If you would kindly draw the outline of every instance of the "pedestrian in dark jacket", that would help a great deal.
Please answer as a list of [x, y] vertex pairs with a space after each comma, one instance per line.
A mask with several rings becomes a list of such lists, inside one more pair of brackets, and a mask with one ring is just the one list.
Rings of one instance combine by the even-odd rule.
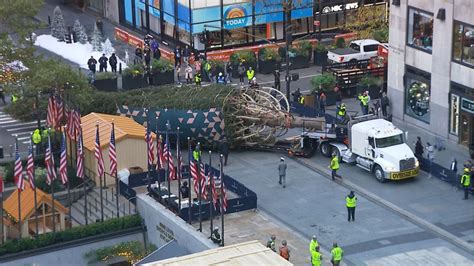
[[223, 136], [223, 137], [219, 145], [219, 151], [224, 157], [224, 166], [228, 165], [227, 164], [227, 162], [229, 151], [229, 144], [226, 136]]
[[283, 187], [284, 189], [286, 186], [286, 175], [287, 163], [286, 165], [285, 160], [282, 156], [280, 159], [280, 163], [278, 167], [279, 175], [279, 184], [284, 186]]
[[232, 76], [233, 68], [231, 62], [227, 62], [226, 67], [226, 83], [232, 82]]
[[182, 65], [181, 64], [182, 51], [179, 45], [174, 49], [174, 50], [175, 67], [177, 67], [178, 65]]
[[423, 157], [424, 149], [423, 145], [422, 144], [421, 139], [418, 135], [417, 140], [415, 144], [415, 155], [419, 160]]
[[280, 71], [277, 69], [275, 69], [274, 74], [274, 87], [275, 89], [280, 91]]
[[296, 88], [298, 89], [296, 91], [292, 93], [293, 98], [293, 102], [299, 102], [299, 100], [301, 96], [300, 88]]
[[90, 72], [91, 71], [94, 75], [96, 71], [96, 67], [97, 61], [92, 55], [91, 58], [88, 60], [87, 64], [89, 68]]
[[387, 112], [387, 108], [390, 104], [389, 100], [385, 92], [383, 92], [382, 95], [381, 101], [381, 105], [382, 113], [383, 117], [387, 117], [388, 113]]
[[148, 49], [145, 49], [144, 56], [145, 65], [148, 66], [150, 66], [151, 58], [151, 51], [148, 47]]
[[5, 96], [3, 88], [3, 85], [0, 84], [0, 98], [2, 101], [4, 105], [6, 105]]
[[182, 55], [185, 63], [188, 64], [189, 62], [189, 58], [191, 55], [191, 51], [188, 45], [187, 44], [183, 50]]
[[244, 83], [244, 79], [245, 67], [242, 62], [240, 62], [237, 70], [238, 71], [239, 81], [240, 85], [243, 85]]
[[104, 53], [99, 59], [99, 71], [102, 72], [104, 71], [107, 72], [107, 65], [108, 59], [105, 55]]
[[109, 63], [111, 67], [111, 71], [113, 72], [117, 72], [117, 61], [118, 61], [116, 56], [115, 53], [111, 53], [113, 54], [109, 57]]
[[143, 52], [140, 46], [138, 44], [135, 50], [135, 56], [134, 63], [137, 64], [141, 64], [143, 59]]

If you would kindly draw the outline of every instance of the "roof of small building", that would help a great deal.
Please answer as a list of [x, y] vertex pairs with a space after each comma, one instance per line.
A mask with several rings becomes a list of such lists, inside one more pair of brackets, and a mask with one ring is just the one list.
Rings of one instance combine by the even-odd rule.
[[[25, 185], [25, 190], [21, 192], [20, 198], [21, 204], [21, 220], [23, 221], [27, 218], [34, 213], [35, 207], [34, 195], [34, 191], [29, 185]], [[3, 209], [17, 221], [18, 221], [18, 191], [16, 188], [11, 195], [4, 201], [3, 205]], [[46, 203], [51, 206], [52, 200], [51, 195], [46, 193], [40, 189], [36, 187], [37, 199], [37, 206], [39, 207], [41, 204]], [[64, 207], [59, 201], [55, 200], [55, 209], [57, 212], [66, 213], [68, 212], [68, 208]]]
[[[122, 116], [97, 113], [92, 112], [85, 116], [81, 117], [83, 140], [84, 149], [85, 148], [89, 150], [94, 150], [96, 137], [96, 125], [99, 124], [99, 136], [101, 147], [105, 147], [109, 145], [112, 126], [112, 122], [114, 123], [115, 133], [115, 140], [117, 142], [126, 137], [145, 140], [145, 136], [146, 128], [133, 120], [134, 119]], [[154, 139], [156, 134], [152, 133]]]

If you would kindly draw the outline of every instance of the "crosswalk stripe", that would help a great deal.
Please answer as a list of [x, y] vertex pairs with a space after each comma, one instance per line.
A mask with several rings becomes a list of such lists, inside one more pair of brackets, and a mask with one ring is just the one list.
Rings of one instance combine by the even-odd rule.
[[29, 135], [33, 132], [29, 131], [25, 131], [25, 132], [14, 133], [17, 135]]
[[4, 124], [8, 124], [15, 123], [19, 122], [19, 121], [12, 119], [11, 119], [7, 121], [0, 121], [0, 125]]
[[0, 114], [0, 118], [7, 117], [11, 117], [11, 116], [4, 114]]
[[18, 130], [33, 129], [37, 127], [33, 125], [29, 126], [16, 128], [13, 128], [7, 129], [7, 132], [20, 131]]
[[22, 143], [26, 145], [29, 145], [30, 143], [30, 141], [23, 141]]
[[17, 138], [19, 141], [26, 140], [30, 139], [30, 136], [26, 136], [28, 137], [23, 137]]
[[7, 116], [3, 117], [0, 117], [0, 121], [11, 120], [15, 120], [11, 117]]
[[[35, 124], [36, 126], [37, 122], [38, 121], [27, 122], [23, 122], [15, 121], [18, 122], [17, 124], [13, 125], [6, 125], [1, 127], [4, 128], [8, 128], [15, 127], [21, 125], [28, 125]], [[45, 120], [43, 120], [42, 119], [41, 124], [44, 124]], [[2, 123], [3, 122], [0, 122], [0, 126]], [[11, 123], [13, 122], [8, 122]]]

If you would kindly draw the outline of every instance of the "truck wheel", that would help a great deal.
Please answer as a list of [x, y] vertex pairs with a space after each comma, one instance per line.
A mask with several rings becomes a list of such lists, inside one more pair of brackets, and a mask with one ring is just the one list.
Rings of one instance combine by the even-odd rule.
[[382, 168], [380, 166], [376, 165], [374, 169], [374, 175], [377, 181], [381, 182], [379, 183], [384, 183], [386, 180], [384, 176], [384, 172]]
[[349, 66], [352, 67], [357, 67], [358, 61], [355, 59], [351, 59], [349, 62]]
[[320, 151], [323, 156], [329, 158], [331, 157], [331, 149], [332, 151], [330, 144], [328, 142], [324, 142], [320, 144]]

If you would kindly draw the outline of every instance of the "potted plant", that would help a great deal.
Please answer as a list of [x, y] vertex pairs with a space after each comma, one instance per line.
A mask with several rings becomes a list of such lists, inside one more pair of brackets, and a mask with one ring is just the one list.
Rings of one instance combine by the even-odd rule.
[[100, 72], [96, 73], [95, 78], [93, 84], [96, 89], [103, 91], [117, 91], [118, 86], [117, 83], [117, 76], [115, 73], [109, 72]]
[[327, 60], [327, 56], [328, 50], [326, 46], [320, 43], [318, 43], [315, 48], [313, 54], [314, 61], [314, 65], [322, 66], [326, 64]]
[[151, 74], [149, 78], [149, 84], [152, 85], [156, 85], [173, 84], [174, 82], [174, 70], [173, 66], [171, 62], [164, 59], [152, 59], [150, 66], [151, 66], [150, 70]]
[[376, 99], [380, 98], [380, 91], [383, 84], [383, 79], [380, 77], [370, 75], [366, 75], [359, 80], [357, 88], [357, 94], [361, 94], [365, 91], [368, 91], [371, 99]]
[[259, 73], [264, 74], [269, 74], [273, 73], [275, 69], [279, 69], [281, 64], [281, 58], [277, 51], [273, 49], [269, 48], [263, 48], [259, 50], [258, 55], [258, 61]]
[[334, 88], [336, 84], [336, 78], [333, 74], [329, 73], [326, 73], [316, 76], [313, 77], [310, 82], [313, 88], [313, 94], [317, 94], [318, 95], [322, 92], [324, 92], [326, 96], [326, 106], [334, 105], [336, 102], [337, 98], [337, 94], [334, 90]]
[[132, 89], [141, 88], [148, 86], [147, 79], [144, 74], [144, 69], [142, 65], [140, 64], [132, 64], [134, 65], [130, 65], [123, 71], [122, 78], [122, 87], [124, 90], [128, 90]]
[[231, 62], [233, 68], [232, 75], [233, 78], [238, 78], [238, 65], [242, 62], [247, 70], [250, 66], [251, 67], [255, 70], [257, 69], [257, 60], [256, 56], [254, 52], [250, 50], [245, 50], [243, 51], [238, 51], [231, 54], [230, 59], [230, 64]]
[[299, 42], [297, 47], [294, 47], [290, 48], [290, 69], [296, 69], [305, 68], [309, 67], [309, 63], [311, 58], [312, 48], [312, 46], [310, 42], [306, 41], [302, 41], [300, 42]]

